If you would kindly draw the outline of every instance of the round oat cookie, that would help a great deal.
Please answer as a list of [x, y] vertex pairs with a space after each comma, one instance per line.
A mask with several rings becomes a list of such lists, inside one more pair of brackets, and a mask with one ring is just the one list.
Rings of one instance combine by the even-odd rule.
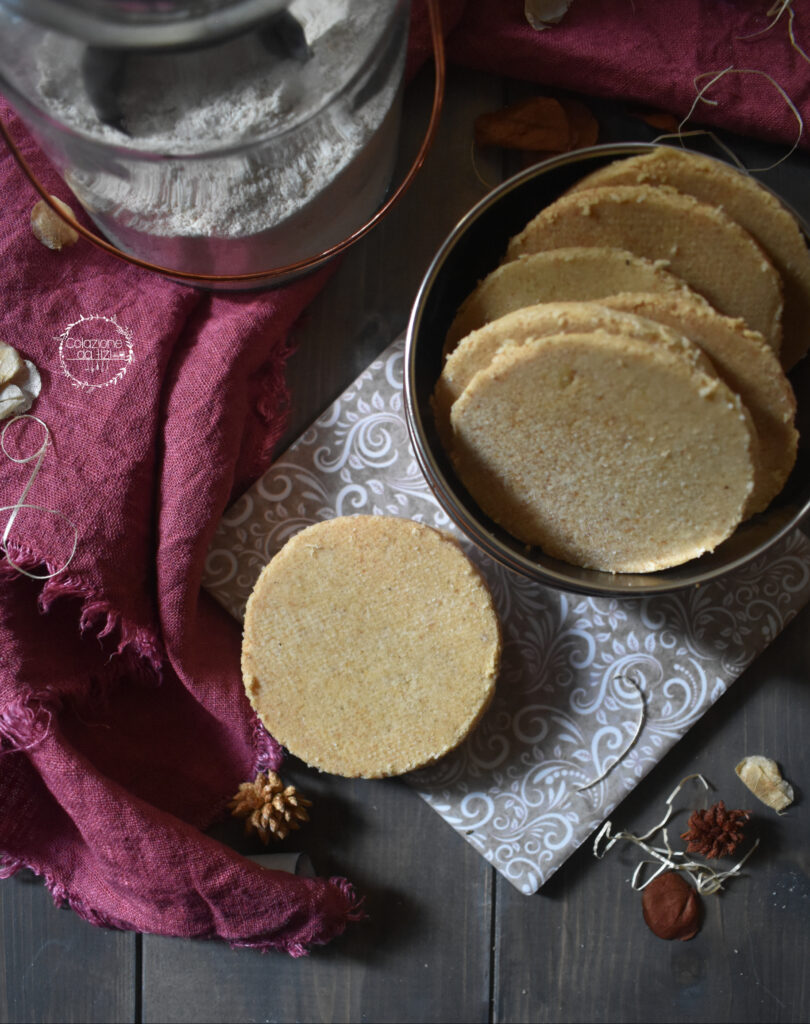
[[458, 745], [476, 725], [493, 696], [500, 656], [500, 629], [490, 595], [479, 573], [452, 537], [410, 520], [386, 516], [339, 517], [310, 526], [292, 537], [263, 570], [247, 604], [242, 647], [243, 680], [249, 700], [270, 733], [293, 754], [319, 770], [346, 776], [371, 778], [398, 775], [434, 761]]
[[620, 185], [593, 188], [566, 194], [544, 209], [508, 245], [507, 260], [526, 253], [577, 245], [600, 245], [621, 247], [647, 259], [667, 261], [668, 268], [725, 315], [743, 318], [751, 329], [758, 330], [778, 352], [781, 341], [782, 289], [780, 276], [754, 238], [721, 210], [666, 186]]
[[478, 372], [452, 408], [453, 456], [459, 477], [483, 510], [515, 537], [571, 564], [611, 572], [648, 572], [678, 565], [710, 550], [730, 535], [740, 521], [753, 483], [755, 434], [741, 401], [716, 377], [697, 369], [679, 355], [637, 339], [601, 332], [536, 339], [498, 352], [488, 367]]
[[[505, 315], [466, 336], [447, 358], [431, 399], [432, 407], [439, 437], [446, 449], [451, 447], [450, 412], [453, 404], [478, 371], [488, 365], [498, 350], [509, 344], [522, 344], [529, 339], [563, 333], [587, 333], [593, 330], [601, 330], [643, 339], [651, 343], [667, 345], [711, 375], [712, 370], [700, 348], [676, 329], [677, 325], [669, 327], [631, 312], [607, 308], [607, 298], [595, 302], [549, 302], [530, 306]], [[697, 302], [705, 303], [700, 297], [695, 295]]]
[[783, 370], [779, 359], [761, 335], [748, 329], [743, 321], [722, 316], [706, 303], [693, 303], [686, 295], [620, 294], [604, 300], [607, 305], [680, 330], [699, 346], [711, 360], [720, 377], [741, 399], [751, 416], [758, 438], [757, 474], [745, 515], [752, 515], [764, 510], [782, 489], [796, 462], [799, 432], [795, 429], [796, 400], [792, 387]]
[[767, 254], [782, 278], [784, 290], [783, 337], [780, 357], [784, 367], [789, 370], [807, 352], [810, 343], [810, 252], [796, 218], [776, 197], [747, 172], [706, 156], [671, 146], [662, 146], [647, 153], [615, 161], [589, 175], [576, 185], [572, 191], [601, 186], [624, 184], [667, 185], [723, 210], [753, 236]]
[[447, 335], [444, 350], [445, 357], [465, 335], [514, 310], [543, 302], [596, 299], [618, 292], [637, 291], [652, 292], [677, 290], [685, 284], [660, 264], [621, 249], [602, 246], [574, 246], [525, 255], [501, 265], [481, 281], [460, 307]]

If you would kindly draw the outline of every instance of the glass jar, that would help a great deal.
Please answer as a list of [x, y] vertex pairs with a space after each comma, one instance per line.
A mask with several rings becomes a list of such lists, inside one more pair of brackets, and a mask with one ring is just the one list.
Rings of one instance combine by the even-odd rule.
[[72, 0], [0, 0], [0, 87], [103, 235], [121, 250], [160, 267], [197, 275], [246, 275], [303, 261], [332, 247], [361, 226], [380, 205], [391, 182], [397, 147], [400, 103], [409, 18], [408, 0]]

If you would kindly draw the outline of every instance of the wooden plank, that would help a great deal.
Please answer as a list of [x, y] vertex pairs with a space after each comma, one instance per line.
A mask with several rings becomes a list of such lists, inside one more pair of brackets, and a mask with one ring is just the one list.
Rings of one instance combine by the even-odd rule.
[[[304, 960], [209, 945], [144, 936], [143, 1019], [147, 1021], [293, 1020], [300, 1021], [487, 1021], [489, 1016], [492, 871], [484, 860], [435, 815], [411, 789], [396, 780], [377, 782], [351, 781], [312, 772], [292, 761], [283, 769], [315, 802], [310, 826], [284, 844], [310, 853], [318, 875], [346, 875], [365, 897], [369, 921], [351, 926], [343, 937]], [[500, 85], [486, 76], [466, 72], [452, 77], [446, 98], [441, 135], [416, 183], [380, 226], [348, 253], [330, 284], [305, 315], [297, 332], [297, 349], [287, 368], [293, 399], [291, 424], [283, 444], [291, 442], [404, 328], [421, 278], [438, 246], [460, 216], [485, 193], [469, 158], [470, 121], [478, 110], [500, 103]], [[409, 90], [400, 171], [418, 145], [429, 110], [432, 77], [426, 69]]]
[[2, 949], [0, 979], [0, 1020], [23, 1024], [27, 1022], [68, 1024], [72, 1022], [110, 1024], [136, 1021], [136, 935], [97, 928], [86, 923], [72, 912], [56, 908], [42, 881], [28, 872], [21, 872], [0, 885], [0, 942]]
[[304, 959], [230, 949], [219, 943], [198, 943], [144, 936], [144, 1022], [271, 1021], [487, 1021], [489, 1012], [490, 868], [401, 781], [347, 781], [288, 766], [284, 773], [314, 800], [311, 823], [284, 846], [307, 850], [319, 875], [348, 875], [364, 898], [368, 920], [350, 925], [343, 936]]

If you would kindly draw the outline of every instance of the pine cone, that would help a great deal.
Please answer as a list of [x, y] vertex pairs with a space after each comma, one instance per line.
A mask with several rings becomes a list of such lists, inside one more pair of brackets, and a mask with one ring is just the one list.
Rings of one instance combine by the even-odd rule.
[[293, 830], [300, 828], [300, 823], [310, 820], [306, 808], [312, 806], [312, 802], [298, 793], [293, 785], [285, 786], [277, 773], [271, 771], [265, 774], [260, 773], [253, 782], [240, 784], [238, 794], [228, 803], [233, 816], [245, 818], [245, 833], [255, 831], [266, 846], [271, 836], [282, 841]]
[[751, 815], [750, 811], [726, 809], [722, 800], [705, 810], [696, 810], [689, 818], [687, 831], [680, 836], [687, 841], [687, 852], [701, 854], [710, 859], [733, 854], [744, 837], [745, 825]]

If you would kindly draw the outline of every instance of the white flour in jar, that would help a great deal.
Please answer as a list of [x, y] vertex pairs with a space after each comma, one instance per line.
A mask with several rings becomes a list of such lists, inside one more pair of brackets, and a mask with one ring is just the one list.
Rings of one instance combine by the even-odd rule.
[[[100, 121], [78, 72], [82, 46], [67, 52], [63, 41], [39, 50], [40, 106], [74, 133], [65, 151], [63, 175], [104, 232], [124, 248], [152, 262], [202, 273], [240, 273], [291, 261], [321, 251], [358, 227], [380, 202], [391, 175], [397, 132], [396, 104], [402, 73], [407, 24], [404, 5], [396, 0], [338, 0], [294, 0], [288, 6], [303, 28], [312, 54], [305, 62], [271, 57], [253, 34], [235, 39], [215, 48], [171, 55], [135, 54], [128, 57], [119, 102], [128, 135]], [[357, 69], [364, 64], [377, 76], [363, 102], [357, 102]], [[394, 16], [395, 50], [378, 59], [387, 42], [380, 34]]]

